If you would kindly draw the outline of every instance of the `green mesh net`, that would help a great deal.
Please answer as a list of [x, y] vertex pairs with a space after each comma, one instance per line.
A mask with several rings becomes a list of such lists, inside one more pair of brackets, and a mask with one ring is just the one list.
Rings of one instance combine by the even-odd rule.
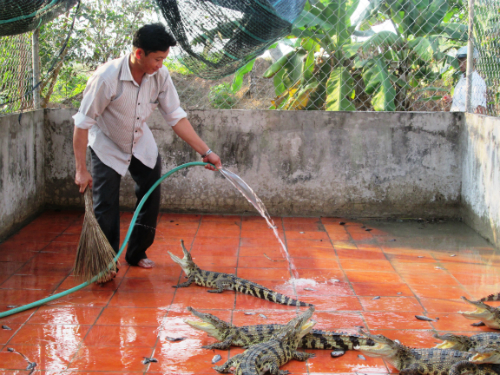
[[187, 68], [200, 77], [208, 79], [216, 79], [229, 75], [265, 51], [269, 46], [290, 33], [292, 25], [303, 9], [306, 0], [156, 0], [171, 30], [182, 49], [180, 59]]
[[78, 0], [0, 0], [0, 36], [14, 35], [23, 33], [34, 30], [43, 24], [53, 19], [62, 13], [66, 12], [76, 4]]

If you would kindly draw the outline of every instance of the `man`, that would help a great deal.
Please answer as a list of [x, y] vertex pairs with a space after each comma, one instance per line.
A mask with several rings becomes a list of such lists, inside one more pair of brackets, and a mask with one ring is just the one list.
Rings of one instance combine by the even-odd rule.
[[[458, 50], [456, 57], [458, 59], [460, 71], [463, 73], [454, 90], [453, 101], [449, 96], [444, 96], [443, 100], [448, 103], [452, 100], [450, 111], [455, 112], [466, 112], [466, 82], [467, 60], [467, 47], [465, 46]], [[474, 68], [472, 76], [471, 105], [474, 113], [486, 114], [486, 86], [485, 82]], [[476, 60], [478, 57], [478, 53], [475, 48], [473, 53], [474, 61], [474, 66]]]
[[[133, 36], [133, 52], [109, 62], [98, 68], [88, 82], [79, 111], [73, 118], [75, 122], [73, 145], [76, 165], [75, 182], [83, 193], [87, 187], [93, 188], [94, 208], [96, 218], [114, 250], [118, 253], [120, 240], [119, 219], [119, 190], [121, 177], [129, 171], [136, 184], [135, 189], [138, 204], [144, 195], [161, 176], [161, 160], [156, 143], [146, 121], [156, 107], [173, 131], [202, 156], [203, 160], [221, 168], [221, 160], [195, 132], [180, 104], [179, 98], [168, 71], [163, 62], [176, 42], [160, 23], [142, 26]], [[160, 204], [160, 187], [157, 187], [143, 206], [130, 239], [125, 259], [131, 265], [151, 269], [154, 263], [146, 257], [146, 249], [153, 244]], [[92, 174], [86, 169], [86, 150], [88, 145], [91, 150]], [[115, 274], [109, 274], [108, 279], [114, 278]]]

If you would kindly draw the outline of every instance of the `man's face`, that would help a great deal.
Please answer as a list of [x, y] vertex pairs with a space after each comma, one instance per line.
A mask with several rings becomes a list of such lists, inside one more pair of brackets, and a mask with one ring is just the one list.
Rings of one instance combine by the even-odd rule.
[[465, 58], [458, 58], [460, 72], [465, 73], [467, 69], [467, 57], [463, 57]]
[[147, 56], [143, 49], [137, 49], [135, 52], [139, 64], [142, 70], [147, 74], [152, 74], [159, 70], [163, 66], [163, 62], [167, 57], [169, 53], [170, 49], [166, 51], [162, 51], [150, 52]]

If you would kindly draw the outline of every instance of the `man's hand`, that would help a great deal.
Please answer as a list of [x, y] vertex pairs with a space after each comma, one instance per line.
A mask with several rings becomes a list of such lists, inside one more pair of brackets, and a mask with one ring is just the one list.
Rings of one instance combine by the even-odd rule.
[[80, 193], [84, 193], [84, 192], [87, 187], [92, 188], [92, 177], [89, 172], [85, 169], [84, 171], [77, 171], [75, 177], [75, 183], [80, 187], [79, 191]]
[[[207, 156], [204, 159], [203, 157], [203, 162], [210, 163], [214, 165], [219, 169], [222, 167], [221, 161], [219, 156], [216, 154], [212, 152]], [[210, 170], [215, 171], [216, 169], [210, 165], [206, 165], [205, 168]]]
[[486, 108], [483, 106], [477, 106], [475, 110], [474, 111], [475, 114], [479, 114], [486, 115], [487, 113]]

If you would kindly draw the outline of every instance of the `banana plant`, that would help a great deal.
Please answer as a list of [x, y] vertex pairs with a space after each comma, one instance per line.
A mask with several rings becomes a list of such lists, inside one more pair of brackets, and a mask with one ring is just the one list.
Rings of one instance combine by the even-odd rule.
[[[372, 2], [366, 11], [373, 16], [366, 18], [360, 25], [360, 30], [369, 30], [373, 24], [388, 21], [392, 23], [395, 33], [388, 31], [382, 31], [372, 36], [364, 42], [355, 58], [355, 66], [361, 69], [367, 92], [372, 98], [371, 102], [375, 110], [409, 110], [414, 99], [413, 94], [442, 79], [444, 74], [453, 67], [458, 69], [457, 60], [446, 54], [447, 50], [462, 45], [467, 39], [467, 27], [465, 22], [460, 22], [461, 10], [461, 4], [448, 0], [385, 0]], [[434, 99], [441, 98], [435, 94]]]
[[264, 73], [264, 77], [273, 79], [275, 88], [276, 98], [271, 108], [280, 109], [318, 109], [342, 111], [355, 109], [350, 97], [354, 91], [353, 82], [349, 72], [349, 64], [344, 54], [343, 47], [351, 43], [351, 37], [356, 25], [352, 25], [350, 19], [359, 4], [359, 0], [338, 1], [318, 1], [310, 0], [299, 18], [296, 22], [289, 38], [296, 39], [295, 49], [276, 62]]
[[[467, 38], [467, 27], [463, 17], [461, 0], [373, 0], [355, 20], [351, 21], [352, 16], [359, 4], [359, 0], [340, 1], [336, 0], [309, 0], [289, 38], [295, 39], [294, 50], [277, 61], [265, 72], [264, 77], [273, 78], [276, 94], [272, 109], [316, 109], [340, 111], [361, 107], [360, 86], [363, 95], [369, 98], [372, 109], [385, 111], [406, 110], [410, 107], [408, 93], [428, 85], [443, 76], [456, 61], [446, 54], [447, 50], [463, 43]], [[391, 22], [396, 32], [384, 31], [374, 33], [371, 27], [385, 21]], [[355, 42], [355, 37], [364, 37], [364, 42]]]

